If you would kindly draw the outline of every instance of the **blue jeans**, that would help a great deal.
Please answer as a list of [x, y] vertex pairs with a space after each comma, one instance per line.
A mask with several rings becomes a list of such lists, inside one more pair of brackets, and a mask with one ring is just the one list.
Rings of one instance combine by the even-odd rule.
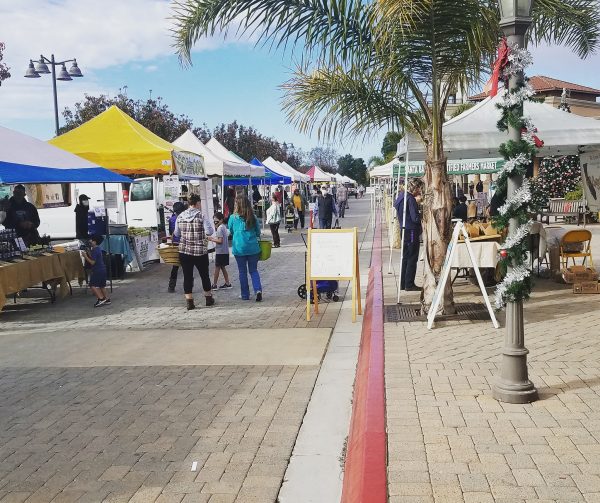
[[332, 222], [330, 217], [328, 220], [326, 217], [325, 219], [319, 218], [319, 228], [322, 229], [331, 229]]
[[239, 279], [242, 299], [248, 300], [250, 294], [248, 280], [248, 271], [250, 274], [253, 288], [255, 293], [262, 292], [262, 288], [259, 273], [257, 269], [257, 262], [258, 264], [260, 254], [250, 255], [235, 256], [239, 273]]

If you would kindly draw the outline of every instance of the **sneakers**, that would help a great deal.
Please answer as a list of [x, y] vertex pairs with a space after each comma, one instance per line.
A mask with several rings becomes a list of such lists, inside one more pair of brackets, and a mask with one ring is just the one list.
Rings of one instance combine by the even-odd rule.
[[262, 291], [261, 293], [260, 291], [256, 293], [256, 302], [261, 302], [262, 300]]
[[215, 304], [215, 300], [214, 300], [213, 296], [209, 296], [205, 297], [206, 301], [206, 305], [207, 307], [212, 306]]
[[[218, 287], [219, 290], [227, 289], [231, 289], [232, 287], [232, 285], [227, 283], [224, 284]], [[212, 289], [216, 289], [216, 285], [212, 287], [214, 288]]]
[[217, 284], [216, 283], [212, 285], [211, 288], [213, 290], [217, 290], [218, 288]]
[[111, 303], [110, 299], [109, 298], [106, 298], [102, 299], [97, 299], [96, 303], [94, 305], [95, 309], [97, 307], [100, 307], [104, 305], [110, 305]]
[[186, 299], [187, 310], [194, 310], [195, 308], [194, 300], [192, 299]]

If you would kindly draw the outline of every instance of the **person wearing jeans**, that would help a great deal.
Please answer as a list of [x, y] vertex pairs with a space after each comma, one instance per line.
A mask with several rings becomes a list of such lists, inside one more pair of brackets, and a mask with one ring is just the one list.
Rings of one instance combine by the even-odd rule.
[[235, 201], [234, 214], [229, 218], [228, 227], [232, 237], [232, 253], [235, 257], [238, 267], [241, 296], [242, 300], [249, 300], [250, 294], [248, 280], [248, 272], [250, 275], [257, 303], [262, 301], [262, 287], [259, 273], [257, 269], [257, 265], [260, 255], [260, 247], [258, 241], [260, 237], [260, 227], [258, 221], [253, 212], [251, 203], [245, 196], [238, 196]]
[[319, 227], [322, 229], [331, 229], [333, 215], [338, 216], [336, 205], [333, 196], [329, 192], [327, 186], [321, 186], [321, 195], [317, 197], [315, 211], [319, 219]]

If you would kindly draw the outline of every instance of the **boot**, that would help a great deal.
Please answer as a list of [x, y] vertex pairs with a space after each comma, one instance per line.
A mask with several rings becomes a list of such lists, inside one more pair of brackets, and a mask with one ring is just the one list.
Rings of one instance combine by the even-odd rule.
[[194, 299], [186, 299], [187, 306], [187, 310], [191, 310], [195, 309]]
[[215, 301], [213, 296], [208, 296], [204, 298], [206, 299], [206, 305], [207, 307], [211, 306], [215, 304]]

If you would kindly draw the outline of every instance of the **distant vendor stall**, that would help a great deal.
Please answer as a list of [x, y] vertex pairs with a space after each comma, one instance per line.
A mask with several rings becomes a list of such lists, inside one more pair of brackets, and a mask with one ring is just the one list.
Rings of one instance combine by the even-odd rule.
[[[36, 230], [39, 221], [32, 209], [30, 216], [27, 212], [20, 213], [0, 231], [0, 308], [4, 306], [6, 297], [12, 294], [16, 300], [18, 292], [39, 286], [48, 292], [52, 301], [56, 299], [56, 290], [60, 288], [60, 296], [68, 294], [70, 281], [76, 279], [82, 282], [85, 277], [78, 242], [75, 250], [51, 247], [47, 238], [40, 237]], [[39, 140], [5, 128], [0, 127], [0, 184], [14, 186], [14, 193], [21, 192], [21, 187], [38, 186], [42, 188], [48, 185], [81, 182], [95, 183], [114, 182], [120, 183], [130, 181], [124, 177]], [[14, 197], [10, 199], [4, 199], [3, 203], [10, 208]], [[31, 207], [35, 208], [31, 202], [25, 201]]]

